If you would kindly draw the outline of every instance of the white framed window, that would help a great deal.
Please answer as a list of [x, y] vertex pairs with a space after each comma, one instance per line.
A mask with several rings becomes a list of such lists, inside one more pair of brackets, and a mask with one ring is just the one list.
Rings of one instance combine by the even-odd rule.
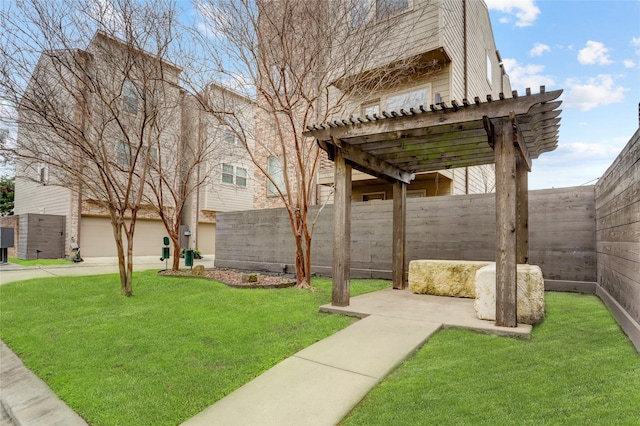
[[138, 91], [135, 85], [128, 79], [124, 81], [122, 91], [123, 105], [124, 111], [132, 113], [136, 113], [139, 108], [139, 96]]
[[487, 51], [486, 56], [486, 69], [487, 73], [486, 77], [488, 82], [491, 87], [492, 83], [492, 64], [491, 60], [490, 51]]
[[349, 23], [351, 28], [355, 29], [368, 23], [375, 20], [383, 20], [408, 10], [412, 5], [412, 0], [351, 0], [350, 5]]
[[224, 130], [224, 141], [231, 145], [238, 146], [242, 145], [240, 140], [235, 133], [230, 127], [225, 127]]
[[376, 18], [379, 20], [385, 19], [404, 11], [409, 9], [410, 5], [410, 0], [376, 0]]
[[284, 194], [286, 190], [285, 180], [283, 164], [283, 156], [269, 156], [267, 162], [267, 170], [273, 181], [267, 179], [267, 195], [279, 195], [278, 189]]
[[362, 196], [362, 200], [363, 202], [375, 200], [386, 200], [386, 194], [383, 190], [379, 192], [363, 193]]
[[380, 105], [379, 101], [374, 101], [376, 102], [370, 102], [362, 105], [362, 112], [363, 116], [366, 116], [373, 117], [374, 114], [380, 114]]
[[229, 184], [235, 184], [236, 186], [245, 187], [247, 186], [247, 172], [246, 168], [241, 167], [237, 167], [229, 164], [222, 164], [222, 182]]
[[431, 103], [431, 84], [415, 89], [388, 96], [385, 101], [385, 110], [389, 112], [393, 111], [398, 112], [402, 109], [407, 111], [411, 108], [418, 109], [421, 105], [425, 107]]

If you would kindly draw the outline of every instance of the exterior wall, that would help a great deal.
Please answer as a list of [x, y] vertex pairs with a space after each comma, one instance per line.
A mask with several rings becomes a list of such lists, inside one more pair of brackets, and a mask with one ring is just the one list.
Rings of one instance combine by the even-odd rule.
[[[490, 94], [496, 99], [501, 91], [510, 92], [510, 85], [504, 83], [487, 8], [482, 1], [444, 0], [429, 3], [417, 0], [413, 2], [411, 10], [397, 17], [394, 24], [400, 28], [406, 28], [406, 33], [411, 35], [402, 39], [391, 42], [395, 51], [406, 49], [406, 57], [441, 47], [443, 48], [451, 62], [441, 64], [441, 68], [428, 74], [408, 79], [402, 83], [387, 89], [372, 93], [367, 96], [349, 99], [345, 106], [344, 115], [364, 116], [362, 105], [378, 102], [381, 111], [389, 111], [385, 101], [391, 96], [400, 92], [425, 87], [430, 88], [428, 104], [436, 104], [436, 93], [442, 102], [450, 103], [454, 99], [458, 101], [477, 96], [484, 100], [485, 96]], [[462, 169], [451, 170], [451, 190], [445, 195], [455, 195], [494, 192], [495, 177], [493, 164]], [[327, 183], [333, 180], [333, 164], [324, 164], [320, 172], [320, 183]], [[467, 83], [465, 88], [464, 12], [463, 6], [466, 2], [467, 16]], [[321, 187], [321, 200], [326, 198], [330, 191]], [[487, 59], [491, 64], [491, 74], [488, 73]], [[416, 16], [423, 18], [416, 23]]]
[[[22, 164], [19, 161], [16, 166], [17, 172], [15, 180], [15, 200], [14, 215], [34, 214], [59, 215], [65, 217], [64, 253], [63, 257], [71, 252], [69, 248], [71, 242], [75, 241], [77, 233], [72, 220], [72, 199], [74, 195], [71, 190], [65, 187], [53, 185], [45, 185], [35, 182], [37, 170], [25, 170]], [[22, 232], [28, 232], [25, 228]]]
[[14, 232], [13, 231], [14, 236], [13, 247], [9, 247], [7, 251], [8, 257], [16, 257], [19, 237], [19, 216], [12, 215], [10, 216], [0, 217], [0, 227], [5, 228], [12, 228]]
[[59, 259], [65, 257], [65, 224], [66, 220], [65, 216], [37, 214], [21, 214], [19, 221], [19, 226], [21, 230], [18, 242], [17, 258], [25, 260], [44, 259]]
[[[620, 306], [624, 312], [619, 312], [618, 321], [621, 317], [628, 316], [636, 323], [635, 340], [636, 346], [640, 351], [640, 328], [636, 328], [640, 322], [640, 156], [640, 129], [634, 135], [615, 161], [600, 179], [595, 188], [597, 227], [597, 259], [598, 263], [597, 278], [600, 296], [611, 307], [616, 304]], [[632, 339], [634, 335], [629, 330], [625, 329]]]
[[[593, 187], [576, 187], [530, 192], [530, 262], [541, 266], [545, 279], [591, 282], [596, 280], [594, 223], [595, 219]], [[407, 260], [425, 259], [495, 260], [495, 196], [491, 194], [407, 199]], [[287, 214], [284, 209], [266, 210], [219, 214], [217, 219], [216, 266], [280, 271], [282, 264], [292, 265], [294, 260], [294, 246]], [[352, 276], [368, 276], [389, 278], [391, 274], [392, 230], [392, 201], [375, 201], [366, 203], [352, 203]], [[312, 261], [314, 271], [330, 275], [333, 255], [333, 207], [329, 204], [321, 212], [314, 231]], [[315, 208], [310, 214], [315, 215], [319, 208]]]

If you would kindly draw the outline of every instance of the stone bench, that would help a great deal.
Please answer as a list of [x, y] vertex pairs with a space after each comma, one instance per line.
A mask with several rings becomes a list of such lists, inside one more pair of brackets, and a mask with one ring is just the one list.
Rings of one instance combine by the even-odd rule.
[[491, 264], [493, 262], [479, 261], [445, 260], [412, 260], [409, 265], [409, 272], [408, 277], [409, 289], [414, 293], [453, 297], [472, 298], [476, 298], [476, 273], [479, 269]]
[[[544, 282], [542, 272], [539, 266], [524, 264], [517, 264], [517, 322], [527, 324], [536, 324], [544, 318]], [[475, 278], [475, 290], [476, 298], [474, 305], [478, 318], [486, 320], [495, 320], [496, 308], [496, 265], [493, 263], [477, 270]]]

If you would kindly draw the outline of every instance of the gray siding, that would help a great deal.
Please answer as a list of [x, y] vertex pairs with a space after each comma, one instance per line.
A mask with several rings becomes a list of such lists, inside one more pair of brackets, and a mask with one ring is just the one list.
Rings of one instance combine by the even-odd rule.
[[66, 220], [65, 216], [34, 214], [23, 214], [19, 216], [20, 235], [19, 235], [17, 257], [24, 260], [31, 260], [39, 258], [44, 259], [57, 259], [65, 257], [65, 224]]
[[640, 324], [640, 130], [638, 130], [609, 169], [608, 169], [595, 187], [597, 228], [597, 282], [636, 322]]
[[[546, 279], [595, 282], [596, 276], [594, 223], [595, 219], [593, 187], [577, 187], [530, 192], [530, 262], [541, 266]], [[495, 194], [463, 195], [462, 196], [409, 199], [407, 217], [407, 260], [429, 259], [495, 260]], [[216, 252], [216, 266], [279, 270], [282, 264], [292, 265], [294, 261], [294, 249], [287, 212], [283, 209], [229, 213], [219, 213], [217, 217]], [[392, 201], [373, 201], [365, 203], [352, 203], [352, 275], [390, 278], [392, 243]], [[321, 213], [316, 224], [313, 240], [312, 264], [316, 273], [331, 274], [333, 238], [333, 207], [328, 205]], [[316, 214], [317, 207], [310, 214]]]

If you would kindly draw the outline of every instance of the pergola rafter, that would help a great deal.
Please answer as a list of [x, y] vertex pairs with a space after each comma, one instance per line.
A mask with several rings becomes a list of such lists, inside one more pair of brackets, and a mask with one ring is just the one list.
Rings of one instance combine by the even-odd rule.
[[441, 104], [396, 112], [384, 112], [379, 116], [342, 120], [310, 127], [303, 135], [315, 138], [318, 144], [335, 164], [334, 246], [333, 305], [344, 306], [349, 304], [351, 168], [385, 179], [393, 183], [394, 214], [393, 225], [393, 286], [398, 289], [405, 289], [406, 203], [406, 186], [417, 173], [453, 168], [496, 163], [496, 301], [496, 325], [516, 326], [516, 264], [526, 262], [528, 255], [528, 225], [527, 174], [531, 169], [533, 159], [557, 148], [561, 101], [556, 101], [563, 91], [546, 92], [543, 85], [539, 94], [532, 95], [527, 88], [527, 95], [521, 97], [514, 91], [511, 98], [494, 100], [489, 95], [484, 103], [476, 97], [473, 104], [464, 99], [460, 105], [455, 100], [449, 105]]

